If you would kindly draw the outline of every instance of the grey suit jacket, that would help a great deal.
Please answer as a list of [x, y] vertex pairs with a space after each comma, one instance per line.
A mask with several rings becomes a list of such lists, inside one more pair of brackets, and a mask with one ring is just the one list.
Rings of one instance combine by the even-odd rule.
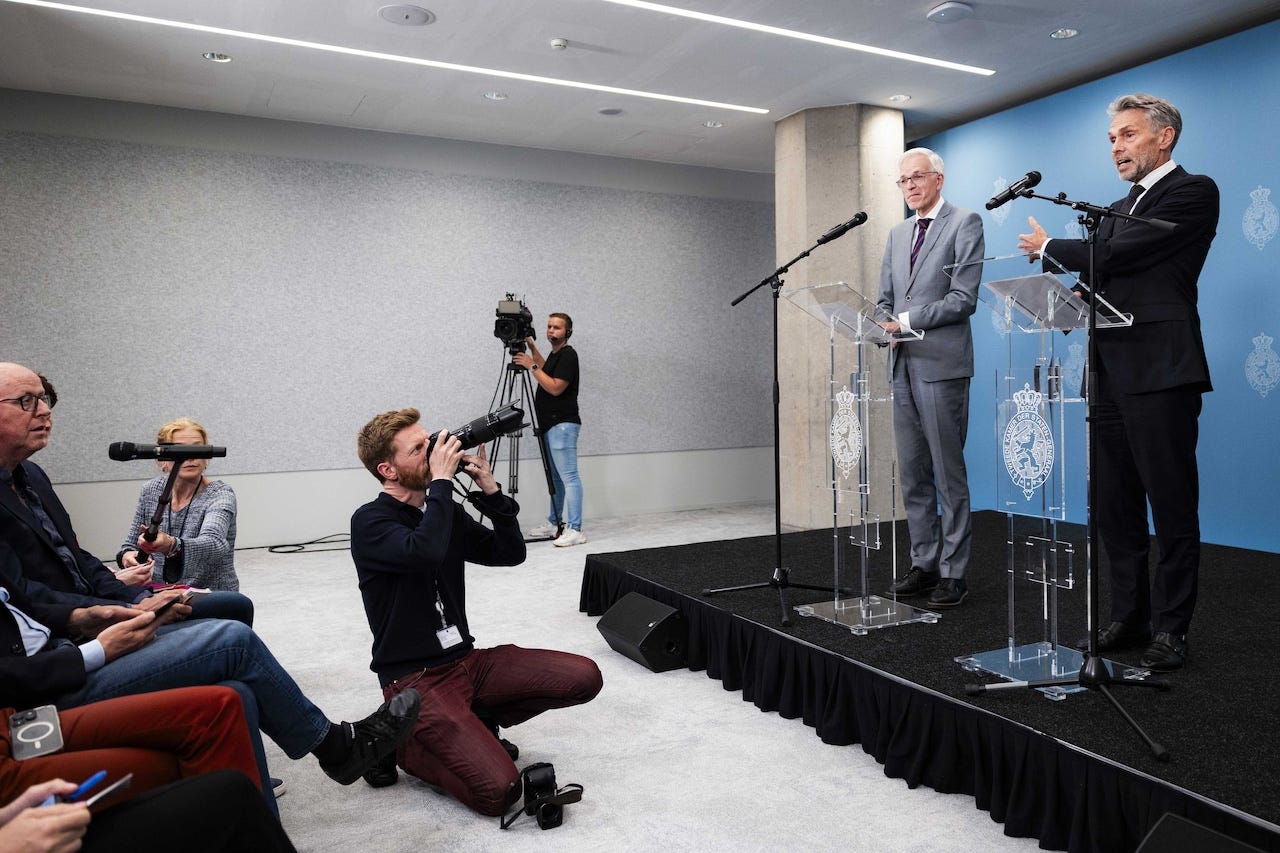
[[[983, 259], [985, 247], [982, 222], [977, 214], [944, 201], [939, 214], [929, 227], [914, 270], [910, 271], [910, 253], [915, 235], [915, 216], [892, 228], [883, 257], [878, 307], [896, 316], [907, 311], [911, 328], [925, 332], [923, 339], [895, 346], [895, 356], [904, 351], [910, 359], [913, 373], [925, 381], [937, 381], [973, 376], [973, 346], [969, 318], [975, 311], [982, 264], [971, 263]], [[970, 263], [954, 278], [945, 271], [946, 266], [958, 263]]]

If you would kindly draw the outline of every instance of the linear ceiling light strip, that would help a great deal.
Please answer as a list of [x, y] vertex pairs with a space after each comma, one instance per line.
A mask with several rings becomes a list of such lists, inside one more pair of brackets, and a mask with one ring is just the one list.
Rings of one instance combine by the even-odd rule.
[[192, 31], [371, 59], [522, 81], [713, 108], [758, 114], [769, 114], [767, 109], [609, 86], [451, 63], [399, 55], [210, 26], [41, 0], [0, 0], [9, 3]]
[[776, 27], [640, 0], [603, 0], [606, 2], [759, 32], [787, 37], [907, 61], [984, 76], [995, 75], [995, 70], [951, 62], [913, 54]]

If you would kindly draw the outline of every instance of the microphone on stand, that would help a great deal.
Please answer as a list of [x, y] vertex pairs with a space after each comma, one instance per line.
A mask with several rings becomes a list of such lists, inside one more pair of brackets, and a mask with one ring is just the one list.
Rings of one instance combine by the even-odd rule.
[[1030, 171], [1023, 177], [1015, 181], [988, 201], [985, 206], [987, 210], [993, 210], [1005, 204], [1020, 195], [1022, 191], [1033, 188], [1039, 184], [1042, 176], [1038, 171]]
[[822, 245], [833, 240], [837, 239], [842, 236], [850, 230], [863, 224], [868, 220], [867, 212], [861, 211], [854, 215], [851, 219], [834, 227], [816, 240], [817, 244]]
[[109, 458], [115, 461], [127, 461], [139, 459], [154, 459], [164, 461], [183, 461], [195, 459], [207, 459], [226, 456], [226, 448], [217, 446], [176, 444], [137, 444], [130, 442], [115, 442], [110, 445], [108, 450]]

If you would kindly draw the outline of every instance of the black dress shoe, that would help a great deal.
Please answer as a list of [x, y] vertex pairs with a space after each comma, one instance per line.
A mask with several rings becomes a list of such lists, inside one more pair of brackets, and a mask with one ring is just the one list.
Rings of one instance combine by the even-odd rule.
[[393, 752], [382, 759], [362, 775], [367, 784], [374, 788], [381, 788], [398, 784], [399, 778], [396, 761], [396, 754]]
[[967, 595], [967, 584], [964, 579], [948, 578], [942, 578], [938, 583], [936, 588], [929, 597], [928, 604], [934, 607], [942, 607], [957, 606], [962, 603]]
[[1140, 667], [1157, 671], [1169, 671], [1181, 668], [1186, 662], [1188, 655], [1188, 646], [1186, 637], [1164, 632], [1157, 632], [1152, 639], [1151, 643], [1144, 652], [1140, 660]]
[[[1150, 630], [1147, 625], [1134, 626], [1119, 622], [1112, 622], [1099, 630], [1097, 650], [1100, 653], [1123, 650], [1146, 645], [1151, 638]], [[1089, 639], [1087, 635], [1076, 642], [1075, 647], [1081, 650], [1087, 650]]]
[[918, 567], [913, 567], [904, 578], [891, 586], [892, 594], [900, 596], [908, 596], [924, 594], [933, 590], [937, 587], [940, 575], [936, 572], [930, 572]]

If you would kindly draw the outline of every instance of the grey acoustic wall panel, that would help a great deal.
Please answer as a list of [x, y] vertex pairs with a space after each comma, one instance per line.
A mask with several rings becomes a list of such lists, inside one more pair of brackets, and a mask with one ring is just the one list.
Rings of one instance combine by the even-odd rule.
[[732, 310], [727, 303], [773, 268], [773, 206], [756, 202], [453, 175], [331, 162], [13, 132], [0, 135], [0, 307], [3, 317], [0, 358], [34, 365], [52, 378], [61, 396], [52, 445], [38, 459], [61, 481], [130, 479], [143, 471], [106, 460], [106, 445], [115, 440], [152, 441], [156, 427], [173, 416], [190, 415], [210, 428], [212, 442], [230, 447], [221, 474], [355, 467], [354, 433], [373, 413], [405, 405], [423, 407], [428, 428], [454, 427], [486, 411], [503, 374], [506, 351], [493, 334], [494, 309], [507, 291], [526, 296], [541, 340], [547, 312], [573, 314], [583, 373], [583, 454], [756, 446], [770, 443], [768, 289]]

